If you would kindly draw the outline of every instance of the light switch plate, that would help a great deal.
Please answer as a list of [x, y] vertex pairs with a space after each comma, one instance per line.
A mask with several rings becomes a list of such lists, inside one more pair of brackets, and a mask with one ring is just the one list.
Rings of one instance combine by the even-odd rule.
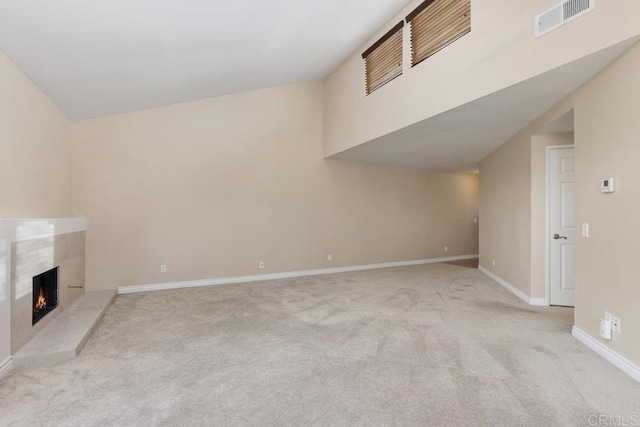
[[582, 223], [582, 237], [589, 237], [589, 224], [587, 223]]

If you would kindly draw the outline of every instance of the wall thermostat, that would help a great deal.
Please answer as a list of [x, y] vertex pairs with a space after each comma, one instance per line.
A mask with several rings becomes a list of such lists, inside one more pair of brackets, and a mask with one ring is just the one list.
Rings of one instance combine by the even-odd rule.
[[608, 178], [602, 179], [601, 184], [601, 192], [604, 193], [613, 193], [615, 190], [615, 180], [612, 176], [611, 178]]

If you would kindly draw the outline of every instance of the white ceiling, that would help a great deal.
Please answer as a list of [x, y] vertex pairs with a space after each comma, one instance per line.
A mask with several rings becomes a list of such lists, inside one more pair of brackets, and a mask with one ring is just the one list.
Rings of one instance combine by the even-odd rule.
[[0, 0], [0, 49], [73, 120], [83, 119], [285, 84], [323, 78], [394, 16], [410, 0], [77, 0]]
[[[637, 42], [639, 38], [634, 38], [485, 97], [337, 154], [331, 158], [355, 161], [427, 168], [439, 170], [464, 171], [475, 171], [482, 159], [579, 87]], [[543, 133], [573, 130], [573, 114], [556, 123], [557, 128], [543, 129]]]

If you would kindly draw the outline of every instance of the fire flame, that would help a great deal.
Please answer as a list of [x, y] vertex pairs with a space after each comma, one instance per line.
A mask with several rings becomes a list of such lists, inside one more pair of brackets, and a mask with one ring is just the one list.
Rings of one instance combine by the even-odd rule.
[[38, 310], [45, 308], [47, 305], [46, 299], [44, 293], [44, 289], [40, 288], [35, 308]]

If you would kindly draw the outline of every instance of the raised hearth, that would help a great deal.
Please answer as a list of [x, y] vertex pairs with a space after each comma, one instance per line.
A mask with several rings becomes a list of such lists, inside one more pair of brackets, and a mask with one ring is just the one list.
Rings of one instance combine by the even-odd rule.
[[108, 308], [112, 303], [116, 295], [115, 289], [108, 291], [85, 292], [64, 311], [38, 334], [17, 352], [13, 356], [13, 366], [27, 366], [32, 364], [54, 362], [73, 358], [77, 356]]
[[12, 364], [12, 357], [67, 310], [84, 293], [85, 279], [85, 240], [86, 220], [81, 218], [29, 218], [25, 219], [13, 218], [0, 218], [0, 372], [6, 372]]

